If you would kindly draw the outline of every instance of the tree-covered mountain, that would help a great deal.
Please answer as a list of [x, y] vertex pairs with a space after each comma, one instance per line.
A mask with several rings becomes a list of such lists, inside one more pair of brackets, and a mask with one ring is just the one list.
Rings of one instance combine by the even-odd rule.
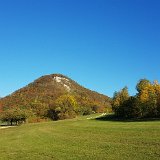
[[44, 111], [55, 108], [55, 103], [57, 99], [64, 95], [68, 95], [74, 97], [75, 100], [80, 111], [80, 113], [82, 109], [85, 112], [93, 111], [98, 112], [103, 112], [111, 109], [110, 100], [110, 98], [106, 96], [90, 90], [83, 87], [71, 79], [63, 75], [59, 74], [52, 74], [50, 75], [42, 76], [33, 82], [22, 88], [16, 91], [10, 95], [0, 99], [0, 103], [3, 109], [8, 108], [21, 108], [30, 109], [38, 116], [44, 116]]

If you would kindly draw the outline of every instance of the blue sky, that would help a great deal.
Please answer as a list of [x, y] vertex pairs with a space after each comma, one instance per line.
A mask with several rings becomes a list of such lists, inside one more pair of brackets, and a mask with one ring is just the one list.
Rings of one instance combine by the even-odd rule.
[[37, 0], [6, 0], [0, 2], [0, 75], [0, 97], [5, 96], [26, 85], [42, 75], [57, 73], [65, 74], [79, 83], [84, 86], [91, 89], [110, 96], [116, 91], [127, 85], [131, 94], [136, 94], [135, 86], [138, 80], [142, 78], [146, 78], [152, 81], [155, 79], [160, 80], [160, 0]]

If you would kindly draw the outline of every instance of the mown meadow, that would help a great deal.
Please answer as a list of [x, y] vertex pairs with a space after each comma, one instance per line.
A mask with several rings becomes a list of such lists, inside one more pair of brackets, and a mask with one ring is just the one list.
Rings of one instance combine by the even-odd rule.
[[160, 159], [160, 121], [125, 122], [116, 121], [108, 120], [110, 121], [91, 119], [87, 119], [89, 116], [80, 117], [70, 120], [54, 121], [41, 123], [29, 124], [25, 124], [17, 127], [2, 129], [0, 129], [0, 160], [57, 160], [79, 160], [83, 159], [88, 160], [115, 160], [156, 160]]

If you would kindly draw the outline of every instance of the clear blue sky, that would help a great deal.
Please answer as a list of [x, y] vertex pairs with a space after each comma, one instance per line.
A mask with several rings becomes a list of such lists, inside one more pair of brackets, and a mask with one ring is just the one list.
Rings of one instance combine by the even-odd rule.
[[131, 94], [136, 94], [135, 86], [138, 80], [142, 78], [147, 78], [151, 81], [155, 79], [160, 80], [160, 0], [13, 0], [1, 0], [0, 3], [0, 88], [0, 96], [5, 96], [26, 85], [42, 75], [57, 73], [65, 74], [79, 83], [84, 86], [91, 89], [107, 95], [112, 96], [114, 91], [118, 90], [127, 85]]

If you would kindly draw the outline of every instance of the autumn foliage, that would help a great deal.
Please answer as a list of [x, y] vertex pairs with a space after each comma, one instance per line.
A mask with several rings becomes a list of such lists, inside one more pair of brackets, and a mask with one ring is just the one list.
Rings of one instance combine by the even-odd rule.
[[149, 80], [143, 79], [141, 79], [138, 83], [136, 87], [138, 93], [134, 96], [129, 96], [127, 88], [122, 89], [121, 91], [117, 92], [114, 94], [112, 106], [116, 116], [126, 118], [155, 118], [160, 117], [160, 84], [156, 81], [155, 80], [152, 84]]
[[59, 74], [53, 74], [51, 75], [43, 76], [31, 83], [25, 87], [18, 90], [12, 94], [4, 98], [0, 99], [0, 105], [1, 103], [0, 110], [7, 112], [5, 108], [13, 109], [14, 108], [23, 108], [32, 112], [32, 117], [29, 118], [29, 121], [37, 122], [42, 120], [40, 119], [45, 119], [49, 118], [53, 120], [64, 119], [69, 118], [73, 118], [77, 115], [85, 115], [93, 113], [105, 112], [111, 110], [110, 98], [106, 96], [90, 90], [83, 87], [74, 81], [67, 77]]

